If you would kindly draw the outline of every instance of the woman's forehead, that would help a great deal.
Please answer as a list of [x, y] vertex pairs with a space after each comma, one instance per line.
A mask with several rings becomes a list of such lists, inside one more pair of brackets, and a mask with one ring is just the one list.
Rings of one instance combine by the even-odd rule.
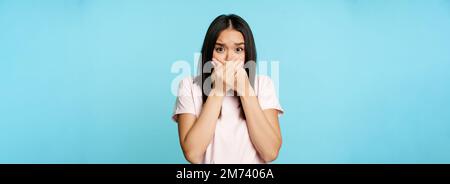
[[218, 38], [216, 42], [218, 43], [225, 44], [239, 44], [244, 43], [244, 38], [241, 32], [237, 31], [233, 29], [226, 29], [220, 33]]

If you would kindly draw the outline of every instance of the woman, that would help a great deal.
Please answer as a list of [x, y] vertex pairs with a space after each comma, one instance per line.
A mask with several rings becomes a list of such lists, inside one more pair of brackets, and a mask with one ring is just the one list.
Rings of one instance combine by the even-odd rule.
[[[185, 158], [192, 163], [267, 163], [276, 159], [281, 146], [282, 141], [278, 118], [283, 111], [276, 96], [274, 86], [270, 78], [263, 76], [255, 76], [256, 50], [252, 33], [250, 27], [241, 17], [232, 14], [218, 16], [211, 24], [206, 34], [202, 49], [202, 74], [194, 78], [189, 77], [184, 79], [180, 82], [173, 118], [178, 123], [179, 139]], [[207, 71], [212, 68], [212, 72]]]

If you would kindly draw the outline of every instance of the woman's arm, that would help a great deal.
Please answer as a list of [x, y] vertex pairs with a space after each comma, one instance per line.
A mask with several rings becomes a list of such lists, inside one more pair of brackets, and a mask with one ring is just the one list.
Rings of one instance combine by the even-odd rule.
[[260, 106], [256, 96], [241, 96], [241, 100], [245, 115], [248, 129], [250, 137], [255, 148], [258, 152], [261, 158], [266, 162], [270, 162], [276, 159], [282, 142], [281, 134], [278, 119], [278, 111], [274, 109], [262, 110]]
[[206, 101], [203, 105], [202, 110], [197, 120], [193, 114], [183, 114], [179, 115], [178, 120], [180, 143], [184, 154], [187, 160], [192, 163], [201, 163], [205, 152], [214, 135], [216, 125], [220, 112], [225, 92], [229, 87], [233, 85], [234, 79], [234, 67], [226, 67], [220, 63], [216, 63], [215, 69], [212, 75], [212, 81], [214, 82], [214, 86], [209, 95]]
[[241, 95], [240, 98], [245, 115], [250, 138], [257, 151], [262, 159], [266, 162], [270, 162], [276, 159], [278, 155], [282, 142], [280, 127], [279, 128], [278, 112], [276, 109], [272, 109], [262, 110], [258, 100], [255, 93], [248, 80], [245, 70], [241, 69], [238, 69], [236, 76], [238, 83], [236, 88], [239, 94]]
[[201, 163], [205, 152], [209, 144], [213, 137], [217, 121], [220, 111], [223, 99], [223, 97], [215, 94], [211, 94], [207, 99], [198, 118], [191, 114], [180, 114], [178, 118], [178, 124], [180, 143], [185, 157], [189, 162], [194, 163]]

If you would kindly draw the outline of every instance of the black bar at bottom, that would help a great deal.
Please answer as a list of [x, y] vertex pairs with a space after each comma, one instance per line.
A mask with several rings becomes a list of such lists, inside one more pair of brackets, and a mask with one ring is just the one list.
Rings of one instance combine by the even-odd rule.
[[92, 178], [101, 179], [128, 179], [152, 181], [166, 181], [171, 183], [176, 182], [180, 183], [187, 182], [223, 182], [230, 183], [237, 182], [282, 183], [308, 179], [320, 180], [347, 179], [361, 179], [368, 180], [387, 177], [392, 178], [404, 179], [423, 178], [450, 178], [450, 165], [444, 164], [372, 164], [305, 164], [279, 164], [257, 165], [222, 164], [210, 165], [168, 164], [16, 164], [7, 164], [5, 165], [0, 165], [0, 177], [8, 177], [30, 179], [60, 178], [73, 179], [88, 179]]

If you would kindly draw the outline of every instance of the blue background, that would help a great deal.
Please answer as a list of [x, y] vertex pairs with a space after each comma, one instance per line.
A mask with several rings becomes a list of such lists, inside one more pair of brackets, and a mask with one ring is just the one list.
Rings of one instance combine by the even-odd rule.
[[280, 61], [279, 97], [285, 113], [280, 119], [284, 143], [276, 163], [450, 163], [450, 0], [386, 1], [352, 0], [330, 1], [218, 1], [150, 1], [52, 0], [33, 1], [0, 0], [0, 163], [185, 163], [178, 141], [177, 126], [170, 119], [175, 99], [171, 92], [171, 81], [180, 74], [170, 72], [171, 66], [176, 60], [185, 60], [194, 63], [194, 53], [199, 51], [207, 28], [214, 17], [224, 13], [236, 13], [248, 21], [255, 35], [259, 59]]

